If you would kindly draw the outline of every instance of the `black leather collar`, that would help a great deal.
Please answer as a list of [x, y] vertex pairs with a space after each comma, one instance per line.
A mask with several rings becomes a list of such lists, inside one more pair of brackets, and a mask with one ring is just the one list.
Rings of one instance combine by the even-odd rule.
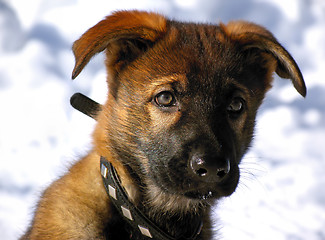
[[77, 110], [94, 119], [99, 111], [100, 111], [102, 107], [101, 104], [100, 104], [84, 95], [80, 93], [75, 93], [70, 99], [70, 103], [72, 107], [73, 107]]
[[[100, 169], [104, 185], [107, 193], [120, 215], [125, 217], [125, 219], [131, 226], [134, 230], [139, 232], [140, 236], [143, 236], [143, 239], [175, 240], [194, 240], [200, 233], [203, 225], [200, 217], [195, 218], [194, 226], [195, 225], [188, 237], [183, 235], [175, 237], [170, 235], [162, 230], [142, 213], [134, 204], [130, 202], [126, 193], [120, 182], [119, 178], [115, 169], [105, 157], [100, 157]], [[77, 93], [72, 96], [70, 101], [72, 106], [76, 109], [89, 116], [95, 119], [97, 112], [101, 110], [101, 105], [91, 99], [80, 93]]]

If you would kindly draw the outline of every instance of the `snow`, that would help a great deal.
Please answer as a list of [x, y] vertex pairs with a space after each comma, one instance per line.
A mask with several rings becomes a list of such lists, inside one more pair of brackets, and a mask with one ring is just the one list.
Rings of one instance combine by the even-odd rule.
[[70, 46], [83, 32], [113, 11], [120, 9], [141, 9], [157, 11], [173, 18], [188, 21], [216, 22], [243, 19], [256, 22], [267, 27], [292, 54], [303, 72], [308, 89], [307, 99], [301, 98], [288, 81], [275, 77], [274, 87], [267, 95], [258, 115], [254, 144], [241, 165], [242, 176], [238, 189], [231, 197], [221, 200], [215, 209], [213, 216], [219, 223], [214, 227], [219, 230], [218, 236], [226, 240], [230, 239], [325, 240], [325, 42], [325, 0], [299, 0], [295, 1], [283, 0], [250, 0], [240, 1], [182, 0], [94, 1], [78, 0], [0, 0], [0, 106], [1, 110], [0, 127], [0, 225], [1, 239], [17, 239], [26, 228], [31, 219], [33, 210], [42, 191], [52, 181], [62, 175], [71, 164], [91, 148], [90, 137], [95, 122], [69, 107], [69, 98], [75, 92], [80, 91], [102, 103], [106, 98], [105, 73], [102, 55], [96, 56], [74, 83], [70, 79], [74, 62]]

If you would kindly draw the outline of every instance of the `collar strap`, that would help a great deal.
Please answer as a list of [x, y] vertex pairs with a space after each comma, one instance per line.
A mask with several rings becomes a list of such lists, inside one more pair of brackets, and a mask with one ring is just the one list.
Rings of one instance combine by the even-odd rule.
[[70, 99], [70, 104], [77, 110], [94, 119], [99, 111], [102, 109], [101, 104], [98, 103], [84, 95], [80, 93], [75, 93]]
[[130, 202], [124, 189], [121, 184], [115, 169], [104, 157], [100, 157], [100, 167], [101, 173], [106, 191], [121, 216], [124, 216], [128, 223], [146, 239], [153, 238], [151, 239], [170, 240], [182, 240], [180, 239], [189, 240], [194, 239], [200, 234], [202, 227], [202, 222], [200, 218], [197, 222], [197, 225], [190, 237], [181, 236], [179, 237], [175, 237], [171, 236], [163, 231], [143, 214], [134, 204]]

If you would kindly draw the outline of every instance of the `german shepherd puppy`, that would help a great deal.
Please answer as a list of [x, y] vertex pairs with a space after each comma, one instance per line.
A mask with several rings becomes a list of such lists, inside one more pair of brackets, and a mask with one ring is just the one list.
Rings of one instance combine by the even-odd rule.
[[[210, 207], [216, 200], [230, 195], [235, 191], [240, 177], [239, 164], [251, 143], [257, 110], [272, 82], [272, 75], [275, 71], [280, 77], [290, 79], [296, 89], [302, 96], [306, 96], [306, 87], [301, 73], [295, 61], [268, 30], [256, 24], [240, 21], [217, 25], [186, 23], [170, 20], [159, 14], [137, 11], [120, 11], [112, 14], [87, 31], [72, 45], [76, 63], [71, 78], [75, 79], [94, 55], [105, 50], [106, 56], [108, 95], [106, 103], [94, 114], [97, 123], [93, 136], [93, 148], [88, 155], [75, 164], [66, 174], [47, 188], [39, 201], [32, 224], [22, 239], [170, 239], [212, 239], [210, 216]], [[112, 174], [116, 174], [116, 178], [122, 188], [119, 192], [102, 179], [110, 179]], [[115, 203], [116, 194], [127, 197], [123, 200], [126, 205]], [[110, 163], [114, 172], [108, 172]], [[100, 168], [100, 158], [103, 162]]]

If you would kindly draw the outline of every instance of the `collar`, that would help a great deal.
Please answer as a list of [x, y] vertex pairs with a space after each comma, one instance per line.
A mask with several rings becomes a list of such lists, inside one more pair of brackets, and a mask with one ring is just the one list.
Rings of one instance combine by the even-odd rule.
[[75, 93], [70, 99], [70, 104], [77, 110], [94, 119], [97, 115], [97, 114], [101, 109], [102, 108], [101, 104], [98, 103], [84, 95], [80, 93]]
[[[195, 226], [192, 232], [188, 237], [183, 235], [175, 237], [170, 235], [162, 230], [138, 209], [129, 199], [124, 189], [121, 184], [117, 173], [115, 169], [107, 159], [101, 156], [100, 161], [100, 170], [105, 188], [108, 195], [118, 211], [131, 226], [134, 230], [139, 232], [143, 237], [143, 239], [177, 240], [194, 240], [200, 233], [203, 225], [200, 217], [197, 217], [194, 223]], [[76, 109], [94, 119], [102, 106], [86, 96], [80, 93], [75, 93], [70, 100], [71, 105]]]

